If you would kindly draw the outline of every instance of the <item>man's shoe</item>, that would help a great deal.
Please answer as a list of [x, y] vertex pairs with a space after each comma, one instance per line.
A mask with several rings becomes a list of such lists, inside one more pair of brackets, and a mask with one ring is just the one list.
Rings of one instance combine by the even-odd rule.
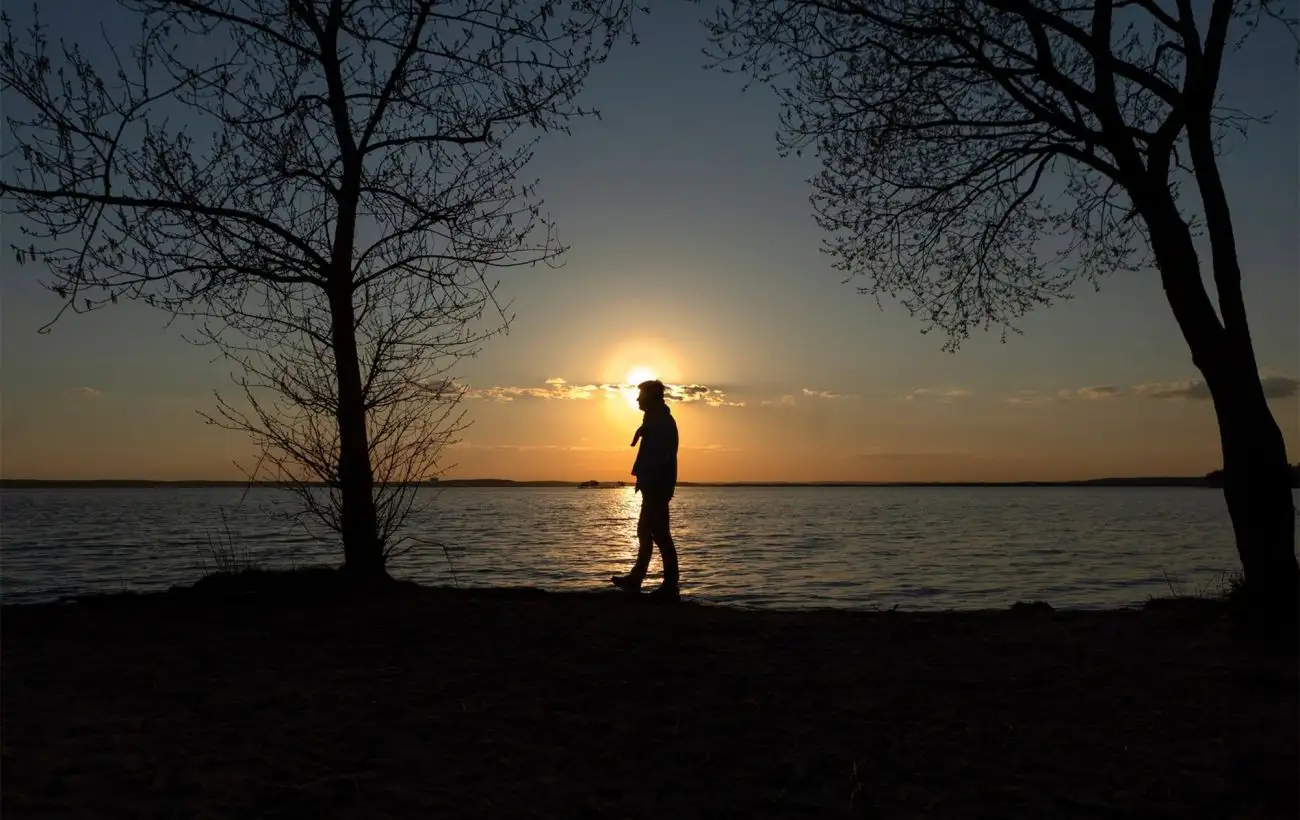
[[676, 586], [662, 585], [649, 593], [649, 597], [657, 601], [670, 602], [680, 602], [680, 589]]
[[641, 581], [630, 576], [619, 576], [615, 575], [610, 578], [612, 584], [625, 592], [634, 593], [640, 593]]

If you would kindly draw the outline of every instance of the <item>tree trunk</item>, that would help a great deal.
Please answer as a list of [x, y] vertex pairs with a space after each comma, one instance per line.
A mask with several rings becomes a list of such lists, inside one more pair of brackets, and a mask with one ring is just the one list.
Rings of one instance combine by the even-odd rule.
[[[1216, 279], [1229, 324], [1221, 323], [1205, 289], [1199, 262], [1188, 227], [1165, 187], [1157, 192], [1149, 192], [1140, 202], [1166, 295], [1196, 364], [1209, 388], [1219, 428], [1223, 458], [1224, 491], [1245, 581], [1240, 597], [1239, 624], [1250, 637], [1295, 641], [1300, 610], [1300, 572], [1295, 553], [1295, 514], [1291, 474], [1284, 439], [1267, 405], [1240, 299], [1239, 275], [1230, 236], [1216, 238]], [[1218, 221], [1218, 230], [1231, 232], [1230, 222]]]
[[1300, 617], [1300, 572], [1295, 553], [1296, 516], [1292, 487], [1292, 474], [1282, 434], [1267, 405], [1257, 373], [1227, 366], [1226, 372], [1208, 381], [1215, 404], [1223, 452], [1223, 487], [1246, 583], [1241, 594], [1241, 626], [1256, 638], [1282, 637], [1294, 641]]
[[[1224, 462], [1224, 490], [1245, 578], [1240, 625], [1250, 633], [1263, 637], [1281, 635], [1294, 645], [1300, 617], [1300, 572], [1295, 553], [1295, 515], [1291, 470], [1283, 437], [1267, 403], [1259, 375], [1241, 284], [1242, 278], [1230, 209], [1214, 150], [1212, 97], [1208, 92], [1195, 95], [1187, 132], [1197, 187], [1201, 197], [1211, 249], [1213, 275], [1224, 332], [1213, 372], [1205, 372], [1218, 419]], [[1213, 57], [1208, 60], [1196, 85], [1208, 90], [1217, 86], [1218, 46]], [[1231, 6], [1216, 2], [1211, 28], [1218, 30], [1214, 42], [1221, 44]]]
[[331, 312], [333, 349], [338, 392], [337, 420], [340, 439], [338, 477], [341, 500], [340, 529], [344, 551], [344, 572], [363, 579], [386, 576], [383, 547], [379, 539], [376, 508], [373, 495], [373, 473], [370, 459], [362, 380], [357, 350], [351, 288], [340, 285], [332, 287], [329, 294]]

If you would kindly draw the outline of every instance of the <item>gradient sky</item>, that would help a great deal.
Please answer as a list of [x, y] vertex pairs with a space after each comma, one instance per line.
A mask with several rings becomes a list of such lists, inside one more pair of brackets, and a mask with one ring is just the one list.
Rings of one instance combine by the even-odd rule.
[[[1055, 480], [1109, 475], [1198, 474], [1220, 465], [1215, 418], [1153, 272], [1104, 280], [1100, 294], [1081, 286], [1076, 299], [1031, 314], [1005, 345], [994, 334], [976, 335], [954, 355], [895, 304], [880, 310], [832, 271], [807, 201], [815, 160], [778, 158], [774, 142], [779, 107], [766, 88], [742, 92], [742, 78], [703, 69], [701, 7], [680, 3], [660, 6], [638, 24], [642, 45], [622, 47], [596, 72], [582, 100], [604, 113], [544, 142], [530, 168], [570, 250], [564, 268], [504, 271], [501, 290], [518, 316], [512, 330], [457, 370], [472, 390], [466, 406], [472, 425], [448, 454], [449, 476], [612, 481], [627, 476], [638, 415], [623, 396], [579, 387], [624, 381], [632, 369], [645, 366], [668, 382], [708, 385], [714, 400], [675, 404], [682, 440], [682, 480]], [[39, 286], [40, 268], [14, 266], [7, 251], [3, 271], [3, 475], [10, 478], [237, 478], [252, 449], [241, 436], [205, 426], [195, 411], [213, 408], [212, 391], [228, 386], [228, 366], [164, 326], [166, 317], [141, 305], [119, 305], [92, 315], [66, 317], [46, 336], [35, 331], [58, 310], [59, 299]], [[1275, 116], [1221, 160], [1234, 210], [1257, 351], [1293, 461], [1300, 451], [1296, 377], [1300, 375], [1300, 253], [1297, 244], [1297, 76], [1288, 39], [1266, 31], [1233, 58], [1222, 88], [1238, 108]], [[86, 39], [89, 15], [61, 14], [60, 34]], [[99, 3], [61, 2], [59, 6], [101, 9]], [[6, 246], [16, 232], [7, 222], [2, 228]]]

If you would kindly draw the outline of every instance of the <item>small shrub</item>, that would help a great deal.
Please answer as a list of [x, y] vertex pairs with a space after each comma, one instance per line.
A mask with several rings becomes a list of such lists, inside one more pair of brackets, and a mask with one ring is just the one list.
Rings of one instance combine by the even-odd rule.
[[[220, 508], [223, 530], [214, 537], [210, 530], [207, 534], [207, 548], [199, 547], [204, 574], [235, 574], [259, 569], [259, 565], [255, 558], [251, 549], [245, 542], [236, 543], [230, 530], [224, 509]], [[209, 558], [213, 567], [209, 571]]]
[[1033, 601], [1031, 602], [1017, 601], [1009, 608], [1014, 612], [1030, 612], [1049, 613], [1054, 612], [1054, 608], [1047, 602], [1043, 601]]
[[1239, 602], [1242, 597], [1244, 589], [1244, 577], [1240, 571], [1225, 571], [1204, 581], [1194, 588], [1188, 589], [1164, 573], [1166, 584], [1169, 590], [1169, 596], [1153, 596], [1146, 602], [1146, 607], [1191, 606], [1200, 606], [1218, 604], [1234, 604]]
[[1226, 572], [1221, 576], [1219, 593], [1221, 597], [1231, 603], [1238, 603], [1245, 594], [1245, 577], [1241, 571]]
[[250, 567], [236, 571], [217, 571], [206, 575], [186, 590], [183, 594], [202, 599], [220, 599], [255, 594], [267, 595], [286, 602], [328, 595], [345, 587], [346, 579], [334, 567], [320, 566], [306, 566], [291, 570], [268, 570], [257, 567]]

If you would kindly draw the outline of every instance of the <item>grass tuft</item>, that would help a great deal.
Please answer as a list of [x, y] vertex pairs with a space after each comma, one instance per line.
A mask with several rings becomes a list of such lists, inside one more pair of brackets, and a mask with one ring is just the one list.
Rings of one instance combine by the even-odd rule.
[[[223, 529], [214, 537], [211, 531], [207, 532], [207, 548], [199, 547], [204, 575], [217, 574], [234, 574], [259, 569], [259, 564], [247, 542], [236, 543], [231, 532], [224, 508], [220, 508]], [[213, 568], [209, 571], [209, 559]]]

